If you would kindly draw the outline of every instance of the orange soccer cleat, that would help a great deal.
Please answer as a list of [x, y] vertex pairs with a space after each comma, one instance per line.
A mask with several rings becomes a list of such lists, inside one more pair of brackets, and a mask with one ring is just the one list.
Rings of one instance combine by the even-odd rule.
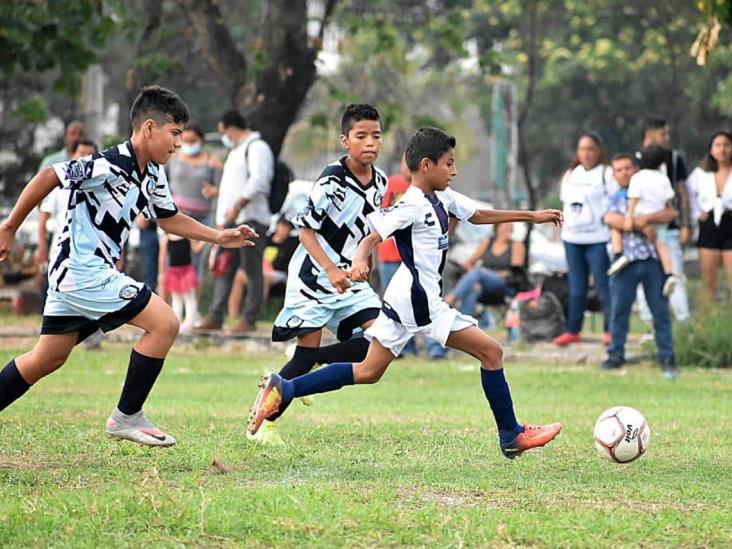
[[559, 422], [541, 426], [537, 426], [525, 424], [524, 431], [517, 436], [514, 440], [506, 444], [501, 444], [501, 450], [504, 456], [510, 459], [514, 459], [524, 452], [533, 448], [542, 447], [551, 441], [560, 433], [562, 426]]

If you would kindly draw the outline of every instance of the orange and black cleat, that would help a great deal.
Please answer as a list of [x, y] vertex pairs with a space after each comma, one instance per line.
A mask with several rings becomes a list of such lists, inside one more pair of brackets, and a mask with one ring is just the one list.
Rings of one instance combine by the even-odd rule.
[[276, 373], [271, 373], [262, 377], [259, 384], [260, 391], [250, 411], [247, 429], [250, 435], [255, 435], [265, 420], [278, 412], [282, 403], [283, 397], [283, 392], [282, 388], [283, 382], [282, 378]]
[[535, 448], [542, 447], [554, 439], [560, 432], [562, 427], [561, 423], [556, 422], [548, 425], [536, 426], [525, 424], [524, 431], [517, 436], [513, 441], [505, 444], [501, 444], [501, 450], [504, 456], [510, 459], [514, 459], [526, 451]]

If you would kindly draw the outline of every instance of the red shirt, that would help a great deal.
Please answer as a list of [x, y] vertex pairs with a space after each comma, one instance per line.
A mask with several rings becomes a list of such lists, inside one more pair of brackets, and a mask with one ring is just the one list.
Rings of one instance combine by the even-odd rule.
[[[390, 207], [397, 203], [409, 186], [409, 182], [401, 175], [394, 175], [389, 177], [387, 187], [384, 198], [381, 205], [382, 208]], [[397, 249], [396, 242], [392, 236], [377, 247], [377, 256], [379, 261], [384, 262], [401, 262], [401, 258]]]

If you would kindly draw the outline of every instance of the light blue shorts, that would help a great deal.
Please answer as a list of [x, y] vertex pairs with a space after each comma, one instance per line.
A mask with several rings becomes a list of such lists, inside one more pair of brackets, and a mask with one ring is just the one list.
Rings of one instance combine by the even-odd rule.
[[372, 288], [367, 287], [354, 291], [349, 291], [325, 302], [317, 299], [308, 299], [290, 307], [284, 307], [275, 320], [272, 332], [272, 341], [286, 341], [326, 327], [341, 341], [348, 340], [355, 332], [359, 331], [364, 323], [377, 317], [381, 306], [381, 301]]

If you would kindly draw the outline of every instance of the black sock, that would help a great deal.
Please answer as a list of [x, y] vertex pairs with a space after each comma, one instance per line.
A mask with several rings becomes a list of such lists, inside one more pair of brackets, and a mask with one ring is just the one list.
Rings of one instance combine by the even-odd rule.
[[133, 349], [130, 356], [129, 365], [125, 381], [117, 408], [124, 414], [131, 415], [140, 411], [152, 388], [163, 366], [164, 359], [144, 356]]
[[279, 373], [280, 376], [285, 379], [292, 379], [308, 373], [316, 363], [318, 358], [318, 349], [306, 347], [297, 346], [294, 354], [291, 360], [283, 366]]
[[8, 363], [0, 373], [0, 412], [28, 391], [30, 386], [22, 377], [18, 370], [14, 359]]
[[369, 346], [369, 341], [362, 336], [319, 348], [316, 362], [319, 364], [329, 364], [337, 362], [360, 362], [365, 359]]

